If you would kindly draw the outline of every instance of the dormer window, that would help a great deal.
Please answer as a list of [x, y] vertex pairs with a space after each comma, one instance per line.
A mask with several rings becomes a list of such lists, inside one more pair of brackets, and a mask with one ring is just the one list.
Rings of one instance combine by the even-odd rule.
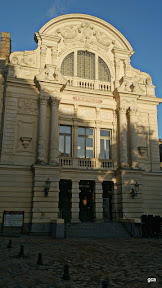
[[[84, 79], [97, 80], [105, 82], [110, 82], [111, 78], [110, 71], [107, 65], [102, 58], [98, 57], [93, 53], [88, 51], [78, 50], [80, 51], [74, 52], [73, 52], [67, 55], [62, 62], [61, 67], [61, 72], [64, 76], [68, 76], [73, 77], [73, 76]], [[76, 71], [75, 72], [74, 65], [76, 65], [76, 64], [73, 59], [76, 59], [77, 65]], [[76, 53], [76, 55], [74, 58], [74, 53]]]

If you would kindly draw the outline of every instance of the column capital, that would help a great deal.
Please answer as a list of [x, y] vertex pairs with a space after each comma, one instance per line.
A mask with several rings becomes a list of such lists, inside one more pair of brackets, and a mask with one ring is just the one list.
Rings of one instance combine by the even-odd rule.
[[41, 94], [40, 93], [39, 99], [39, 103], [42, 105], [47, 105], [48, 100], [49, 102], [49, 97], [45, 95]]
[[47, 48], [48, 47], [44, 45], [40, 47], [41, 55], [44, 55], [42, 54], [46, 55]]
[[128, 112], [129, 115], [136, 115], [138, 111], [139, 110], [135, 107], [129, 107], [127, 112]]
[[50, 103], [52, 107], [55, 106], [57, 106], [58, 107], [61, 100], [61, 97], [50, 97]]
[[117, 113], [125, 113], [125, 115], [127, 111], [127, 107], [123, 106], [119, 106], [121, 107], [117, 107], [116, 112]]

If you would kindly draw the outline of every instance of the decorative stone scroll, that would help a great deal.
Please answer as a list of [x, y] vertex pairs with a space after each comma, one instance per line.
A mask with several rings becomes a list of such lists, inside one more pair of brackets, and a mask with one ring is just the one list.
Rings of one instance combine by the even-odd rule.
[[135, 94], [145, 94], [145, 90], [142, 89], [138, 83], [133, 82], [133, 81], [130, 76], [129, 78], [126, 77], [122, 77], [120, 81], [120, 86], [117, 88], [119, 92], [127, 92]]

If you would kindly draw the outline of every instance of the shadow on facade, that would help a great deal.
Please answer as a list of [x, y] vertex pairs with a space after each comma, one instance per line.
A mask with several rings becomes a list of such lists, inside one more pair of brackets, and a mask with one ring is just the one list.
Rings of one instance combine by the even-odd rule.
[[[154, 197], [147, 198], [147, 194], [152, 195], [153, 191], [147, 192], [146, 181], [154, 174], [159, 172], [159, 145], [154, 136], [155, 132], [143, 126], [132, 125], [127, 115], [127, 130], [122, 129], [111, 122], [104, 122], [101, 118], [96, 126], [96, 119], [87, 119], [86, 115], [78, 117], [80, 107], [86, 108], [91, 107], [95, 109], [100, 107], [94, 103], [74, 101], [70, 93], [75, 93], [67, 87], [61, 92], [50, 93], [43, 89], [44, 82], [33, 84], [27, 80], [14, 77], [14, 66], [12, 66], [9, 75], [4, 77], [4, 81], [3, 98], [1, 117], [1, 163], [0, 168], [6, 178], [10, 168], [10, 175], [7, 183], [2, 182], [2, 198], [5, 190], [10, 195], [7, 206], [1, 202], [1, 219], [3, 219], [3, 210], [18, 211], [23, 210], [25, 214], [24, 222], [26, 226], [24, 230], [28, 231], [31, 224], [41, 225], [46, 233], [51, 218], [62, 218], [67, 222], [115, 221], [122, 219], [138, 218], [147, 212], [151, 211], [151, 201]], [[100, 130], [110, 131], [110, 137], [104, 140], [110, 141], [110, 157], [101, 159], [100, 140]], [[59, 126], [70, 127], [71, 133], [62, 132], [62, 153], [59, 157]], [[134, 200], [131, 196], [131, 191], [135, 182], [141, 184], [139, 193]], [[79, 146], [78, 141], [79, 136], [83, 153], [93, 153], [93, 157], [82, 156], [78, 157]], [[49, 177], [51, 184], [47, 198], [44, 194], [45, 182]], [[63, 109], [58, 113], [59, 102], [65, 104], [65, 108], [71, 108], [72, 113]], [[80, 89], [80, 97], [87, 97], [84, 90]], [[82, 134], [78, 135], [78, 127], [82, 129]], [[14, 207], [13, 199], [17, 199]], [[56, 82], [53, 87], [58, 86]], [[134, 136], [138, 134], [138, 139]]]

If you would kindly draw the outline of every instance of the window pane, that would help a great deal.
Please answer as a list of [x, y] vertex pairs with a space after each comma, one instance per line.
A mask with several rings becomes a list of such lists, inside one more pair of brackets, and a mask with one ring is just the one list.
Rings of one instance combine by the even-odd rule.
[[93, 138], [86, 138], [86, 147], [93, 147]]
[[100, 158], [103, 159], [105, 158], [104, 153], [104, 139], [100, 139]]
[[92, 53], [87, 51], [78, 51], [77, 54], [77, 76], [81, 78], [91, 79], [95, 79], [95, 54]]
[[85, 135], [85, 128], [79, 127], [78, 128], [78, 135]]
[[106, 140], [106, 159], [109, 159], [110, 157], [110, 140]]
[[85, 139], [81, 137], [79, 137], [78, 140], [78, 158], [85, 158]]
[[109, 69], [105, 62], [99, 57], [98, 60], [98, 76], [100, 81], [105, 81], [103, 82], [111, 81], [111, 77]]
[[93, 129], [87, 128], [86, 129], [86, 135], [93, 135]]
[[59, 133], [64, 134], [71, 134], [71, 127], [70, 126], [66, 126], [60, 125], [59, 132]]
[[71, 76], [71, 78], [74, 74], [74, 52], [73, 52], [69, 54], [64, 58], [64, 59], [61, 65], [61, 73], [64, 75]]
[[71, 154], [71, 136], [65, 136], [66, 138], [66, 143], [65, 152], [65, 156], [69, 156], [70, 158]]
[[110, 131], [108, 130], [100, 130], [100, 136], [109, 137], [110, 137]]
[[59, 154], [60, 156], [64, 156], [64, 136], [60, 135], [59, 136]]
[[[86, 158], [93, 158], [93, 150], [89, 150], [87, 147], [86, 152]], [[92, 149], [92, 148], [91, 147], [91, 149]], [[88, 149], [88, 150], [87, 151], [87, 149]]]

